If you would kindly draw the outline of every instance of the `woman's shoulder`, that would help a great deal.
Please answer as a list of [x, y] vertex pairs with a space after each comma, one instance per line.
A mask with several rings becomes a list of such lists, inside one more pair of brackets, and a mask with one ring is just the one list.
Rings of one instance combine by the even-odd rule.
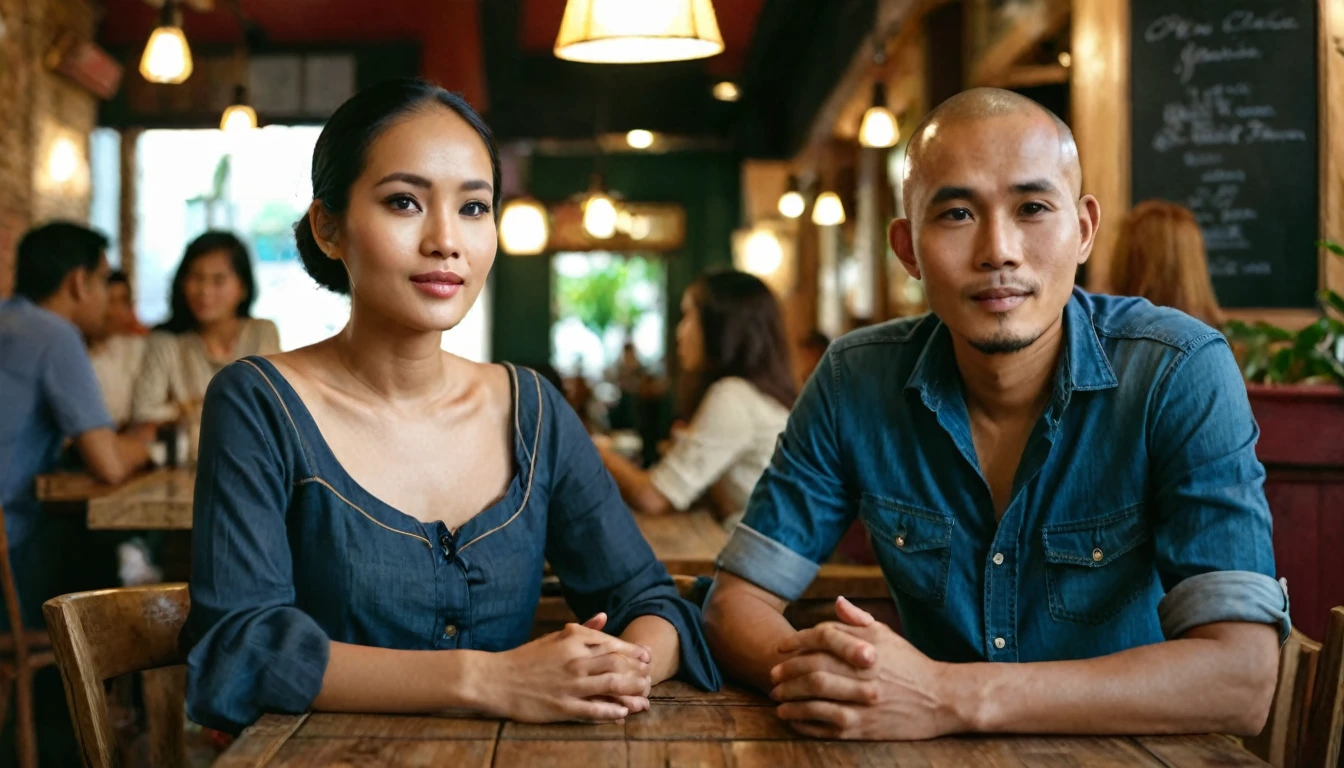
[[730, 376], [718, 380], [707, 389], [701, 407], [711, 405], [717, 409], [740, 413], [756, 418], [781, 414], [786, 418], [789, 410], [772, 397], [764, 392], [753, 383], [742, 377]]

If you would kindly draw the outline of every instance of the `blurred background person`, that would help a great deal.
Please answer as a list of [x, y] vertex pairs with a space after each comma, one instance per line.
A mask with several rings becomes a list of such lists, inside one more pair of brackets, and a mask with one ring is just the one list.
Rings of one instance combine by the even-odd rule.
[[677, 352], [682, 371], [684, 412], [692, 415], [685, 429], [676, 433], [666, 454], [647, 472], [618, 453], [605, 441], [599, 441], [599, 451], [628, 504], [636, 511], [655, 514], [688, 509], [708, 491], [711, 511], [728, 528], [740, 519], [751, 491], [773, 455], [777, 436], [783, 429], [797, 393], [779, 305], [770, 289], [754, 275], [736, 271], [707, 272], [686, 291], [681, 302], [682, 318], [676, 330]]
[[136, 422], [157, 423], [195, 419], [211, 378], [225, 365], [246, 356], [274, 354], [280, 352], [278, 330], [272, 321], [250, 317], [256, 290], [249, 254], [241, 240], [230, 232], [208, 231], [189, 244], [172, 282], [170, 318], [150, 335], [143, 368], [134, 389], [132, 416]]
[[141, 370], [147, 344], [147, 331], [136, 316], [129, 281], [123, 272], [113, 271], [108, 278], [108, 301], [107, 318], [99, 337], [90, 341], [89, 354], [103, 394], [105, 407], [119, 430], [126, 427], [131, 420], [134, 386]]
[[1202, 232], [1194, 214], [1186, 207], [1164, 200], [1148, 200], [1136, 205], [1122, 223], [1111, 265], [1110, 285], [1113, 294], [1145, 297], [1154, 304], [1178, 309], [1216, 328], [1221, 328], [1225, 320], [1212, 286]]
[[800, 385], [810, 377], [822, 358], [830, 343], [830, 338], [820, 331], [814, 330], [803, 339], [798, 349], [796, 374]]

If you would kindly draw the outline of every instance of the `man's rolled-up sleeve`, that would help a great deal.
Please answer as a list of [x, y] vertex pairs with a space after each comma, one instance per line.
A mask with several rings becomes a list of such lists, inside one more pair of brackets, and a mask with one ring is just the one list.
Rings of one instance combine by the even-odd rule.
[[1158, 570], [1167, 593], [1158, 607], [1162, 630], [1168, 639], [1180, 637], [1194, 627], [1217, 622], [1247, 622], [1274, 625], [1284, 641], [1291, 631], [1287, 590], [1275, 577], [1271, 516], [1263, 489], [1265, 470], [1254, 454], [1259, 433], [1239, 369], [1226, 342], [1220, 336], [1182, 355], [1169, 367], [1154, 399], [1149, 438], [1155, 493], [1155, 549]]

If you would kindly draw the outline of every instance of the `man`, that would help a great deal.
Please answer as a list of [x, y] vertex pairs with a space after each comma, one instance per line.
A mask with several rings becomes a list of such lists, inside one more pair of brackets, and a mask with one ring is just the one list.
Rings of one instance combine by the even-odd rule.
[[[71, 223], [53, 223], [29, 231], [18, 244], [14, 297], [0, 304], [0, 420], [0, 500], [26, 626], [42, 628], [41, 602], [73, 584], [72, 575], [88, 576], [88, 564], [75, 554], [72, 532], [43, 518], [35, 496], [34, 477], [56, 468], [64, 442], [70, 439], [88, 471], [104, 482], [119, 483], [149, 458], [144, 436], [117, 436], [109, 417], [85, 345], [85, 338], [97, 336], [106, 318], [108, 265], [104, 253], [107, 240], [97, 233]], [[109, 583], [88, 586], [115, 586], [115, 565], [111, 566]], [[110, 563], [114, 555], [109, 547], [106, 557]]]
[[[1276, 684], [1278, 642], [1289, 632], [1286, 592], [1275, 582], [1269, 516], [1254, 448], [1257, 432], [1233, 355], [1220, 333], [1180, 313], [1138, 299], [1092, 296], [1073, 288], [1076, 271], [1091, 251], [1100, 216], [1097, 200], [1082, 193], [1076, 148], [1066, 125], [1032, 101], [1004, 91], [981, 89], [959, 94], [936, 109], [912, 136], [903, 184], [909, 218], [891, 223], [890, 243], [910, 274], [923, 281], [933, 314], [870, 327], [835, 341], [805, 389], [743, 521], [726, 545], [705, 611], [709, 639], [725, 671], [772, 694], [780, 715], [801, 733], [826, 738], [920, 739], [964, 731], [1062, 733], [1259, 732]], [[796, 633], [781, 614], [787, 602], [800, 596], [856, 513], [864, 521], [901, 613], [904, 639], [843, 599], [836, 601], [839, 621]]]

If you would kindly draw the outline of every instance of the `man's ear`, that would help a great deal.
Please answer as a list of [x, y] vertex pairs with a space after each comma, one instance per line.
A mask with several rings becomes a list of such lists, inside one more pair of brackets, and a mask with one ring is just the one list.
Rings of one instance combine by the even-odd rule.
[[913, 250], [912, 225], [908, 218], [894, 219], [888, 226], [888, 240], [893, 251], [911, 277], [921, 280], [921, 273]]

